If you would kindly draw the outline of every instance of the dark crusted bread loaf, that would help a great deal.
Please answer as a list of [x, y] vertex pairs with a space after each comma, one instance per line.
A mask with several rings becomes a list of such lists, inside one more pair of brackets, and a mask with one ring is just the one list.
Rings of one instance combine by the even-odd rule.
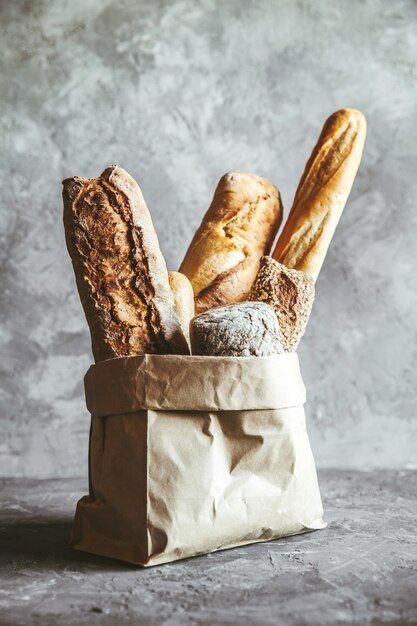
[[174, 309], [173, 295], [168, 283], [168, 273], [148, 210], [139, 187], [135, 180], [119, 166], [108, 167], [97, 179], [70, 178], [63, 181], [64, 223], [67, 246], [73, 264], [78, 290], [91, 333], [93, 353], [96, 361], [117, 357], [151, 353], [170, 353], [187, 354], [189, 350]]
[[197, 314], [213, 307], [234, 303], [245, 300], [258, 271], [261, 256], [268, 254], [282, 219], [282, 207], [279, 193], [276, 187], [266, 180], [245, 172], [235, 171], [225, 175], [220, 179], [211, 204], [189, 247], [179, 270], [188, 277], [193, 287]]

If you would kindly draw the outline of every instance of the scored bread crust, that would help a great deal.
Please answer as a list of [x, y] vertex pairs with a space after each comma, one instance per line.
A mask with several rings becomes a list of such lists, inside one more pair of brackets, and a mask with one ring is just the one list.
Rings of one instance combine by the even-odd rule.
[[96, 361], [123, 356], [129, 356], [147, 353], [188, 353], [188, 347], [175, 312], [173, 297], [168, 282], [168, 273], [148, 210], [139, 187], [135, 180], [119, 166], [108, 167], [97, 179], [70, 178], [63, 181], [64, 223], [67, 246], [73, 265], [79, 294], [91, 332], [93, 354]]
[[268, 253], [278, 230], [282, 219], [282, 206], [279, 191], [269, 181], [245, 172], [234, 171], [224, 175], [219, 181], [212, 201], [190, 245], [179, 270], [188, 277], [193, 287], [197, 314], [213, 307], [234, 303], [244, 300], [249, 292], [259, 268], [260, 258]]
[[290, 213], [272, 255], [274, 259], [291, 269], [302, 271], [317, 279], [331, 240], [349, 195], [361, 158], [366, 136], [366, 119], [360, 111], [353, 109], [342, 109], [331, 115], [326, 121], [316, 145], [308, 161], [298, 186]]

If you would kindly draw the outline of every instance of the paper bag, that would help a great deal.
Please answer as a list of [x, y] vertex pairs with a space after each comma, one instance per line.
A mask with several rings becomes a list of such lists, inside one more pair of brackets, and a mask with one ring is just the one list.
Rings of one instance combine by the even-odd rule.
[[314, 462], [306, 430], [304, 408], [305, 390], [296, 353], [265, 357], [224, 357], [153, 355], [113, 359], [93, 365], [85, 375], [86, 404], [92, 415], [89, 467], [90, 493], [78, 502], [71, 545], [77, 549], [142, 565], [154, 565], [217, 550], [323, 528], [322, 507]]

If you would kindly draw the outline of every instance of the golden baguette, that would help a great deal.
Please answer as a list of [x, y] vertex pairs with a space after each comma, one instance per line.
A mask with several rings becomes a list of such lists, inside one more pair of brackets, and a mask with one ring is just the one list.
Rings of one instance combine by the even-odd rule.
[[258, 271], [261, 257], [269, 252], [282, 219], [282, 206], [279, 192], [276, 187], [266, 180], [252, 174], [238, 171], [234, 171], [224, 175], [219, 181], [211, 204], [194, 236], [179, 270], [188, 277], [194, 289], [196, 314], [201, 313], [213, 307], [239, 302], [246, 299]]
[[347, 200], [360, 163], [366, 136], [366, 119], [360, 111], [353, 109], [343, 109], [334, 113], [327, 119], [317, 143], [306, 166], [298, 186], [289, 216], [272, 255], [274, 259], [289, 268], [305, 272], [316, 281], [335, 230]]

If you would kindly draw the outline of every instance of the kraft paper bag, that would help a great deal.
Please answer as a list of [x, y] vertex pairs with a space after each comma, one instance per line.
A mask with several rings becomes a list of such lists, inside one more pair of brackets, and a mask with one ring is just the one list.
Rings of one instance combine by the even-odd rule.
[[223, 357], [152, 355], [112, 359], [93, 365], [85, 376], [86, 404], [92, 415], [89, 464], [90, 493], [78, 502], [71, 545], [79, 550], [148, 566], [218, 550], [324, 528], [323, 513], [315, 466], [306, 430], [304, 408], [305, 388], [301, 378], [297, 354], [293, 353], [266, 357]]

